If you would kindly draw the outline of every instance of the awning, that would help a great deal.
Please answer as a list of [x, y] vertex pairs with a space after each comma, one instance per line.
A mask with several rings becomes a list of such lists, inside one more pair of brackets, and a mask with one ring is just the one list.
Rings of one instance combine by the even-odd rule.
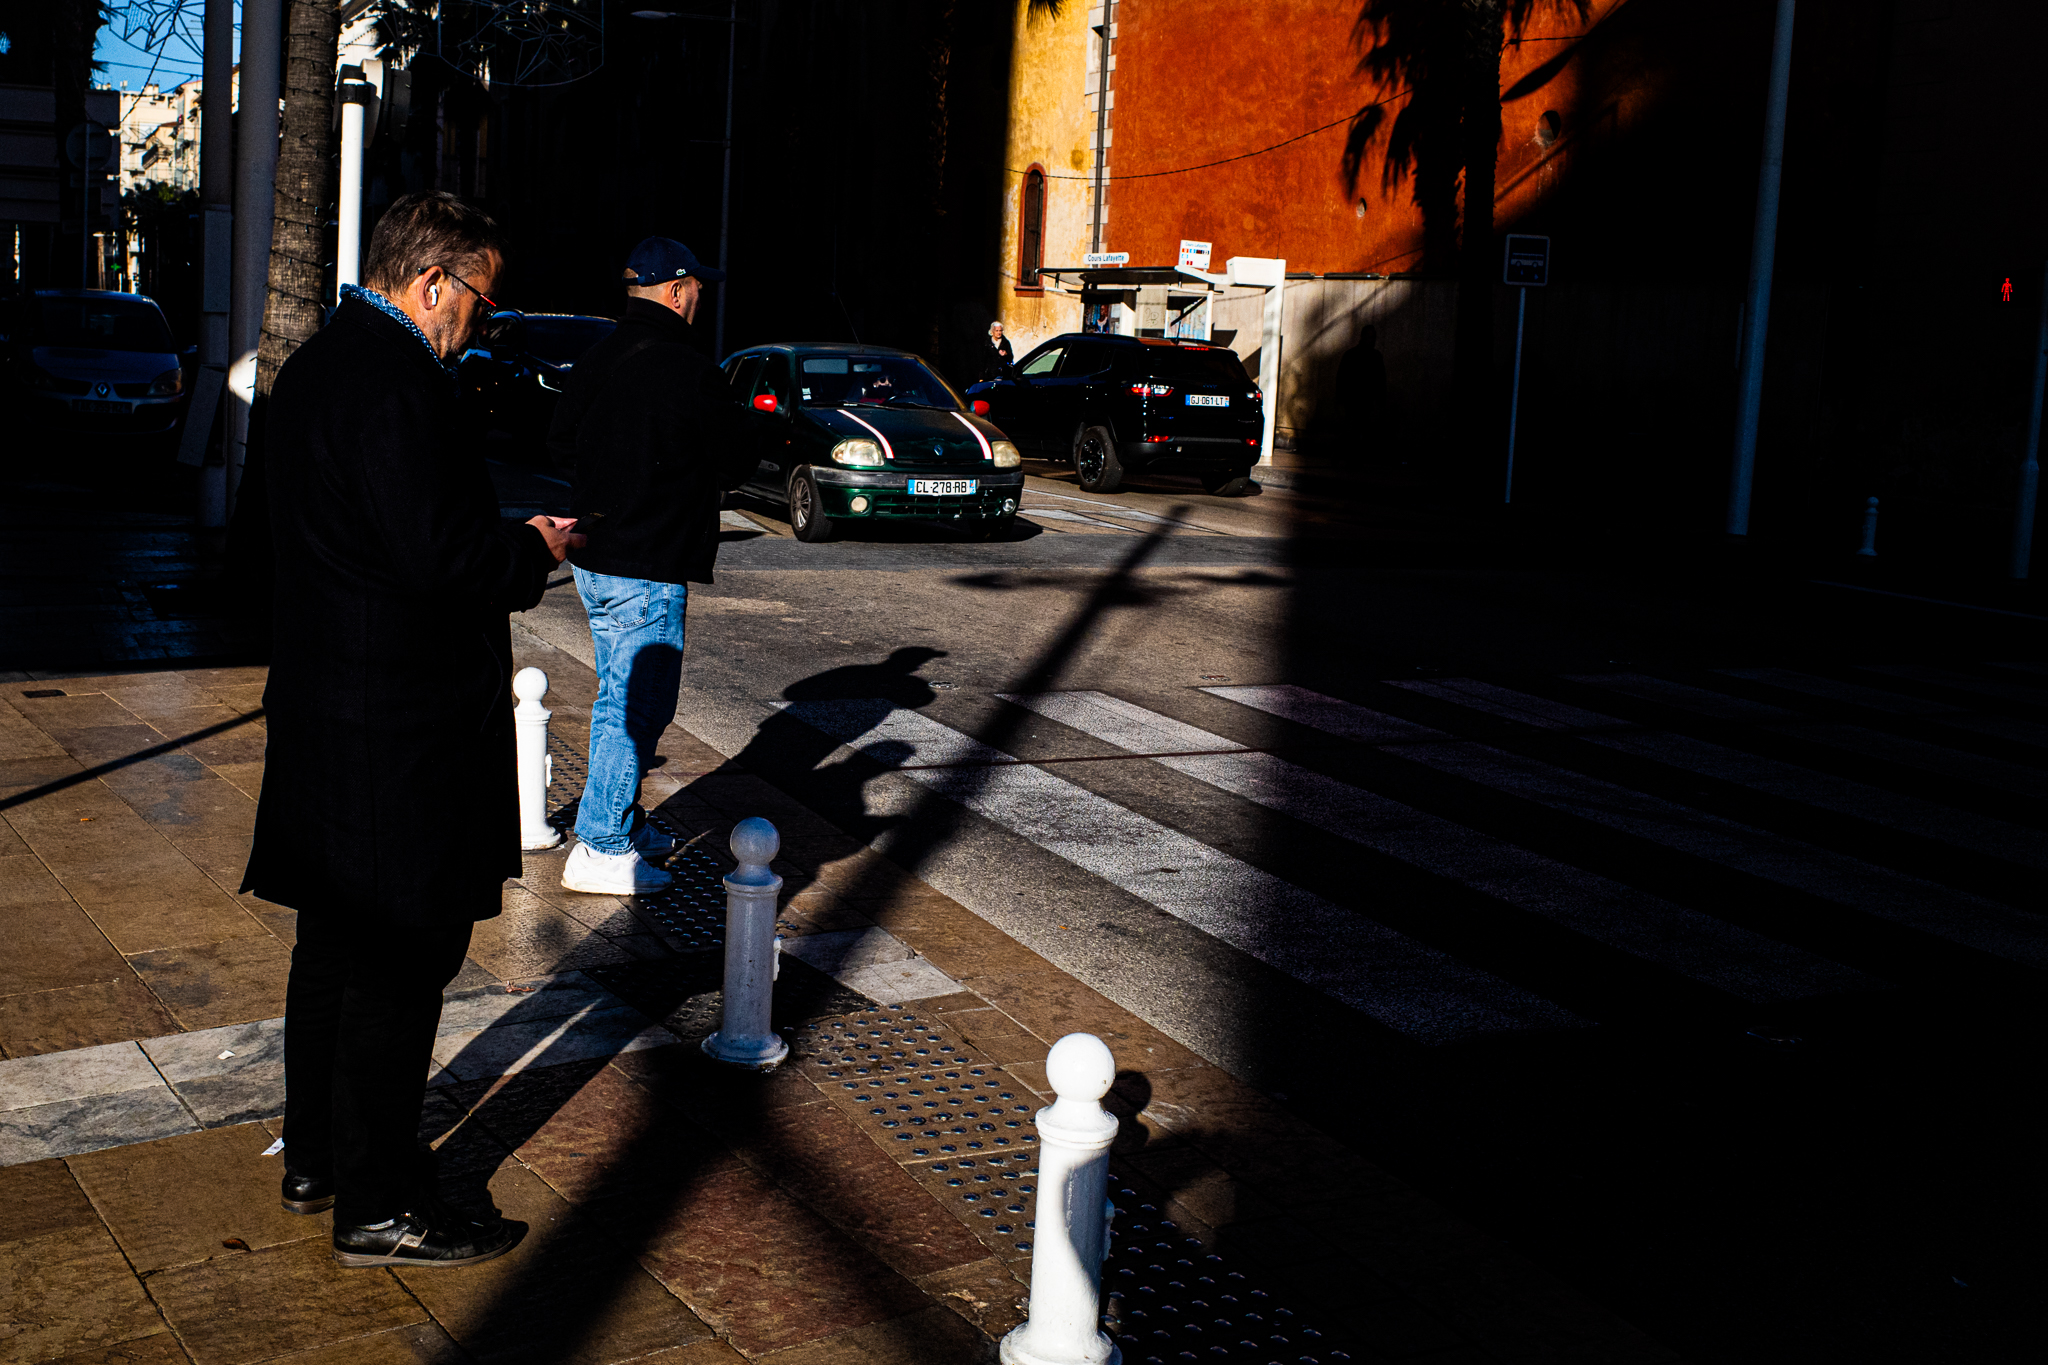
[[1228, 276], [1171, 266], [1071, 267], [1041, 267], [1039, 275], [1052, 277], [1070, 288], [1075, 280], [1088, 289], [1133, 289], [1149, 286], [1179, 286], [1183, 288], [1222, 289], [1228, 286]]

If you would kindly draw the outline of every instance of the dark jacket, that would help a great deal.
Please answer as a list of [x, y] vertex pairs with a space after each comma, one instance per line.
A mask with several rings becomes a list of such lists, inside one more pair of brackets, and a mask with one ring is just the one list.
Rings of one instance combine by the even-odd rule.
[[589, 543], [570, 557], [576, 565], [592, 573], [669, 583], [710, 582], [718, 545], [720, 493], [738, 487], [754, 470], [758, 459], [743, 429], [740, 410], [718, 368], [687, 343], [688, 324], [666, 306], [630, 298], [620, 325], [578, 361], [566, 386], [548, 437], [552, 455], [575, 470], [570, 507]]
[[264, 699], [268, 736], [265, 774], [244, 890], [305, 912], [371, 916], [411, 925], [447, 924], [494, 916], [503, 879], [520, 873], [508, 612], [536, 604], [555, 562], [536, 528], [502, 518], [480, 453], [456, 423], [456, 392], [447, 372], [405, 324], [352, 299], [283, 365], [268, 401], [265, 460], [276, 569], [273, 657]]
[[997, 380], [1006, 376], [1014, 362], [1014, 351], [1006, 334], [1000, 340], [984, 344], [979, 380]]

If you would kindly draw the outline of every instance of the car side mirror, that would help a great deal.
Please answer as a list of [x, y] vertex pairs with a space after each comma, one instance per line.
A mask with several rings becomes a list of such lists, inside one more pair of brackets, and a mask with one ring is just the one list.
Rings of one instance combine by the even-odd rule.
[[777, 411], [778, 403], [775, 395], [763, 393], [754, 397], [751, 404], [756, 410], [766, 413], [773, 413]]
[[988, 401], [981, 399], [974, 399], [971, 405], [971, 409], [975, 415], [987, 415], [991, 409]]

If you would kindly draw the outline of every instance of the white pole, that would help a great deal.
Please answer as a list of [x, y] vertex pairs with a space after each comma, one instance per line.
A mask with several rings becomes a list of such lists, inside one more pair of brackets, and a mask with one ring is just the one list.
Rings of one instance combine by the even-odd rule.
[[1109, 1048], [1095, 1036], [1077, 1032], [1057, 1040], [1047, 1056], [1046, 1073], [1057, 1102], [1037, 1113], [1039, 1173], [1027, 1320], [1004, 1337], [998, 1354], [1003, 1365], [1120, 1365], [1121, 1351], [1100, 1328], [1101, 1268], [1107, 1245], [1107, 1156], [1119, 1124], [1098, 1102], [1115, 1081], [1115, 1063]]
[[723, 881], [728, 897], [724, 973], [722, 1028], [700, 1044], [706, 1055], [722, 1063], [755, 1071], [774, 1068], [788, 1055], [788, 1044], [771, 1029], [772, 992], [776, 969], [775, 917], [782, 880], [767, 867], [779, 851], [779, 835], [771, 823], [755, 816], [737, 823], [728, 844], [740, 867]]
[[511, 685], [518, 702], [514, 714], [517, 757], [517, 782], [522, 850], [537, 851], [558, 847], [564, 840], [563, 834], [548, 823], [546, 798], [551, 776], [551, 759], [548, 753], [548, 724], [552, 714], [542, 703], [550, 683], [545, 671], [529, 666], [518, 671]]
[[231, 519], [246, 455], [250, 409], [255, 394], [257, 357], [267, 293], [278, 147], [282, 41], [282, 0], [243, 0], [240, 78], [235, 140], [235, 208], [233, 224], [232, 296], [229, 319], [229, 427], [226, 448], [226, 513]]
[[2010, 559], [2010, 577], [2023, 580], [2029, 577], [2039, 478], [2038, 455], [2044, 408], [2044, 389], [2048, 389], [2048, 270], [2044, 270], [2043, 289], [2036, 343], [2029, 415], [2021, 466]]
[[1752, 247], [1752, 257], [1741, 342], [1735, 444], [1726, 526], [1729, 535], [1747, 535], [1748, 529], [1778, 218], [1795, 0], [1778, 0]]
[[233, 185], [231, 160], [233, 154], [231, 93], [235, 15], [234, 0], [204, 0], [202, 82], [200, 96], [200, 184], [202, 208], [201, 328], [198, 347], [201, 372], [187, 409], [186, 428], [178, 455], [180, 462], [201, 467], [198, 518], [201, 527], [218, 528], [226, 521], [225, 464], [208, 462], [211, 430], [229, 358], [230, 266], [232, 245]]
[[1862, 534], [1862, 543], [1856, 554], [1861, 557], [1872, 557], [1876, 555], [1875, 547], [1879, 510], [1879, 499], [1872, 495], [1867, 501]]
[[372, 88], [365, 83], [351, 82], [344, 86], [342, 96], [339, 177], [336, 272], [337, 289], [344, 284], [360, 284], [364, 136], [366, 107], [364, 100]]
[[1260, 384], [1263, 400], [1263, 422], [1259, 466], [1272, 466], [1281, 368], [1282, 329], [1286, 262], [1280, 259], [1277, 263], [1278, 280], [1267, 288], [1262, 318]]
[[1511, 503], [1519, 403], [1519, 385], [1522, 363], [1524, 328], [1528, 290], [1526, 286], [1518, 289], [1517, 325], [1511, 395], [1510, 427], [1508, 437], [1506, 477], [1504, 492], [1504, 503]]

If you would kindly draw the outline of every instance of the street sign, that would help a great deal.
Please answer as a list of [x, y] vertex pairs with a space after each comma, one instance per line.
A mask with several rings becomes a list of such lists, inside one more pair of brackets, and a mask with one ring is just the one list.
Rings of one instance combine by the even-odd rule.
[[65, 137], [65, 153], [67, 160], [72, 166], [95, 171], [105, 166], [112, 157], [114, 143], [112, 133], [103, 126], [88, 122], [74, 126]]
[[1205, 272], [1209, 271], [1213, 243], [1196, 241], [1184, 239], [1180, 242], [1178, 268]]
[[1128, 265], [1131, 255], [1127, 252], [1091, 252], [1084, 254], [1083, 263], [1085, 267], [1107, 267]]
[[1547, 285], [1550, 245], [1548, 236], [1509, 234], [1506, 238], [1504, 273], [1504, 282], [1509, 285], [1525, 287], [1541, 287]]

